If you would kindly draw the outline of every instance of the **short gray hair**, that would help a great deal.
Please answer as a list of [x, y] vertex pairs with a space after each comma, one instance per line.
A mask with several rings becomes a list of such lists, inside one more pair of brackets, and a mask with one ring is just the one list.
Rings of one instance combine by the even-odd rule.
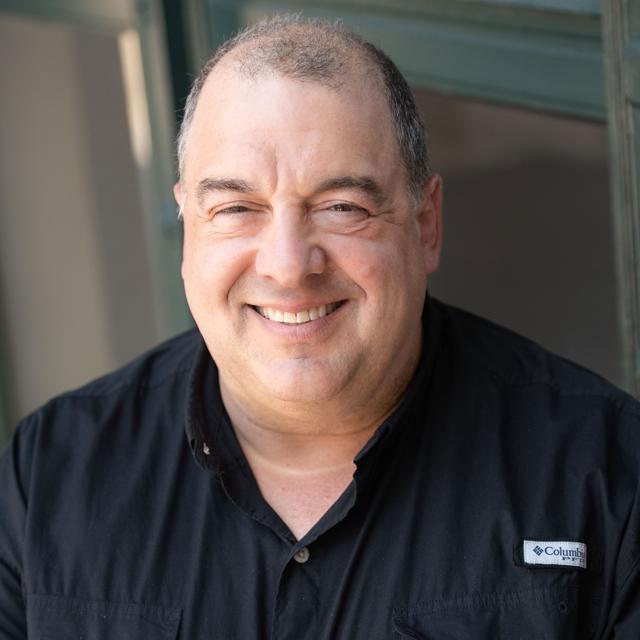
[[240, 70], [251, 77], [265, 70], [271, 70], [293, 79], [316, 82], [334, 88], [340, 87], [352, 60], [363, 62], [376, 73], [383, 84], [401, 156], [407, 175], [409, 192], [415, 202], [419, 202], [422, 190], [427, 179], [431, 174], [431, 169], [424, 128], [407, 81], [392, 60], [379, 48], [337, 22], [304, 18], [297, 14], [285, 14], [261, 21], [245, 29], [221, 45], [205, 64], [193, 83], [185, 104], [184, 113], [177, 140], [179, 172], [183, 178], [189, 131], [202, 89], [211, 72], [225, 56], [233, 51]]

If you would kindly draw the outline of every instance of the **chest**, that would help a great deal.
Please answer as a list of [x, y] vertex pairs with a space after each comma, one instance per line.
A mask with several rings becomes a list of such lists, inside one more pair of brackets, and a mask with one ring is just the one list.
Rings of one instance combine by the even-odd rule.
[[288, 527], [297, 539], [301, 539], [322, 517], [340, 497], [352, 481], [356, 465], [350, 464], [322, 473], [296, 474], [277, 472], [263, 468], [258, 465], [253, 469], [257, 484], [264, 499]]
[[[513, 565], [513, 545], [521, 535], [534, 530], [551, 536], [549, 509], [565, 514], [562, 533], [579, 538], [584, 521], [568, 512], [573, 502], [546, 491], [545, 509], [517, 508], [506, 491], [482, 482], [466, 485], [441, 469], [400, 465], [388, 469], [350, 507], [342, 505], [330, 523], [320, 514], [327, 526], [299, 553], [301, 547], [278, 536], [277, 525], [231, 501], [220, 484], [176, 478], [176, 501], [139, 503], [135, 513], [130, 509], [133, 500], [104, 498], [99, 519], [85, 520], [74, 510], [74, 529], [64, 537], [55, 538], [55, 514], [47, 529], [56, 556], [38, 557], [37, 546], [31, 546], [27, 589], [35, 595], [29, 606], [30, 628], [44, 637], [139, 638], [158, 640], [207, 637], [285, 640], [296, 638], [368, 640], [450, 638], [461, 640], [576, 637], [577, 626], [588, 622], [580, 608], [589, 606], [598, 579], [594, 572], [533, 571]], [[282, 491], [297, 504], [323, 495], [328, 504], [333, 498], [325, 483], [306, 484], [286, 490], [271, 478], [273, 491]], [[334, 495], [348, 479], [344, 476], [331, 487]], [[316, 517], [300, 506], [304, 518]], [[517, 635], [524, 627], [531, 635]], [[100, 529], [100, 537], [88, 533]]]
[[[509, 437], [480, 433], [477, 424], [472, 439], [451, 440], [451, 430], [439, 430], [446, 442], [412, 443], [400, 452], [386, 450], [370, 466], [370, 474], [351, 485], [352, 470], [313, 482], [256, 473], [262, 495], [294, 533], [319, 523], [305, 543], [305, 553], [254, 495], [241, 472], [221, 483], [193, 465], [177, 465], [142, 477], [136, 464], [123, 465], [116, 491], [112, 483], [99, 486], [88, 503], [66, 500], [60, 483], [33, 489], [32, 501], [47, 508], [32, 512], [26, 527], [25, 591], [35, 595], [27, 608], [32, 637], [65, 638], [175, 640], [203, 638], [289, 640], [311, 638], [318, 640], [368, 640], [454, 638], [458, 640], [502, 640], [587, 637], [614, 577], [612, 558], [605, 555], [607, 535], [621, 536], [621, 527], [599, 496], [612, 495], [590, 459], [574, 465], [561, 482], [545, 465], [553, 464], [545, 450], [535, 452], [535, 432], [527, 433], [527, 456], [501, 455], [501, 442]], [[584, 540], [590, 545], [587, 571], [533, 570], [514, 563], [514, 546], [526, 537]], [[37, 500], [41, 490], [48, 500]]]

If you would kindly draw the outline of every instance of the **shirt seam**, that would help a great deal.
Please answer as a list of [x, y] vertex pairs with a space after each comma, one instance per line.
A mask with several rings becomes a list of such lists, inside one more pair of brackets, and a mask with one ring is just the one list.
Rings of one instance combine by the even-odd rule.
[[0, 549], [0, 557], [13, 572], [19, 577], [22, 583], [22, 577], [23, 573], [19, 566], [13, 563], [9, 558], [4, 551]]
[[621, 583], [619, 588], [616, 590], [616, 594], [621, 593], [624, 589], [627, 583], [631, 578], [631, 577], [640, 565], [640, 556], [638, 556], [632, 563], [630, 568]]
[[625, 413], [635, 417], [640, 417], [640, 411], [636, 412], [631, 411], [627, 408], [623, 408], [627, 398], [625, 397], [615, 397], [602, 393], [590, 392], [568, 391], [559, 385], [548, 380], [540, 379], [535, 379], [517, 382], [512, 382], [507, 378], [481, 361], [467, 355], [461, 357], [492, 375], [496, 379], [509, 388], [518, 388], [539, 385], [544, 385], [554, 390], [564, 397], [587, 398], [601, 399], [609, 402], [620, 409], [621, 413]]

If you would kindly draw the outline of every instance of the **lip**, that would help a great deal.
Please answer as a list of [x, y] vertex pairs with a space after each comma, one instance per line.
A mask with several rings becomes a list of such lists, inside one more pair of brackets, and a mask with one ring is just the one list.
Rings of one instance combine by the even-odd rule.
[[255, 306], [271, 307], [282, 311], [295, 313], [328, 303], [312, 304], [308, 306], [300, 305], [247, 305], [252, 315], [263, 329], [274, 335], [297, 341], [308, 341], [312, 339], [320, 339], [330, 331], [332, 326], [341, 318], [348, 304], [348, 300], [340, 300], [336, 309], [331, 313], [321, 318], [298, 324], [289, 324], [276, 321], [266, 318], [258, 312]]

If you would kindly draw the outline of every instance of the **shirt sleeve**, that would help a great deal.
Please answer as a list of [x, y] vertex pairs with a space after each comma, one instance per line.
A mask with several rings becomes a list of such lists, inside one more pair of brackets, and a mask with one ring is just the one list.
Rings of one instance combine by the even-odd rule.
[[0, 455], [0, 637], [4, 640], [23, 640], [27, 638], [25, 601], [23, 586], [23, 558], [24, 534], [27, 510], [28, 478], [30, 473], [35, 425], [28, 424], [34, 419], [27, 419], [19, 426], [10, 442]]
[[613, 583], [611, 604], [609, 608], [606, 629], [602, 636], [603, 640], [638, 640], [640, 636], [640, 415], [625, 413], [622, 418], [626, 434], [625, 446], [632, 459], [635, 470], [635, 491], [617, 554], [616, 570]]

